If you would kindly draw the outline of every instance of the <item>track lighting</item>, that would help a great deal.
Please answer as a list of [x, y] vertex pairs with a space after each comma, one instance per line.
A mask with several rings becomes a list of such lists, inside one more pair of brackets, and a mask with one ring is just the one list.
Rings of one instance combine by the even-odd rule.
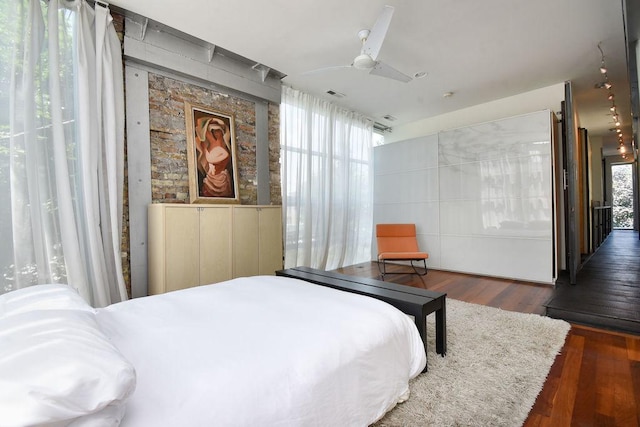
[[621, 151], [624, 152], [624, 148], [623, 141], [620, 128], [621, 124], [616, 105], [614, 100], [615, 98], [614, 93], [611, 91], [612, 85], [609, 81], [607, 73], [607, 69], [605, 61], [605, 56], [600, 42], [597, 47], [601, 54], [601, 62], [599, 70], [603, 77], [604, 77], [604, 81], [600, 82], [595, 85], [596, 88], [605, 88], [608, 92], [607, 99], [611, 101], [611, 105], [609, 109], [611, 113], [613, 121], [616, 127], [615, 129], [620, 140], [620, 146], [619, 150], [623, 150]]

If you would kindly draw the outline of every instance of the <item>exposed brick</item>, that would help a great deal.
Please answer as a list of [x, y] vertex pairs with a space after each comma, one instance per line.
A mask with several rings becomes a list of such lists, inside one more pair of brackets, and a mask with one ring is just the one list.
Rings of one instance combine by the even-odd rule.
[[[235, 131], [239, 197], [241, 204], [257, 204], [256, 131], [255, 106], [254, 102], [217, 91], [155, 74], [149, 72], [149, 111], [152, 201], [163, 203], [189, 203], [189, 192], [184, 101], [205, 106], [210, 110], [233, 115], [235, 123]], [[271, 203], [275, 205], [281, 205], [279, 118], [279, 105], [268, 103], [268, 114], [269, 174], [271, 179], [270, 193]], [[127, 182], [125, 177], [125, 186], [122, 246], [122, 262], [125, 282], [131, 296], [129, 219]], [[125, 21], [122, 16], [112, 13], [120, 41], [122, 41]]]
[[[204, 106], [212, 111], [216, 111], [234, 116], [239, 197], [242, 204], [257, 204], [256, 134], [255, 104], [251, 101], [163, 76], [150, 73], [149, 80], [152, 178], [153, 202], [167, 202], [172, 199], [188, 203], [188, 173], [184, 105], [185, 101]], [[271, 182], [271, 198], [273, 204], [281, 204], [279, 173], [279, 105], [269, 105], [269, 142], [270, 176], [279, 180]]]

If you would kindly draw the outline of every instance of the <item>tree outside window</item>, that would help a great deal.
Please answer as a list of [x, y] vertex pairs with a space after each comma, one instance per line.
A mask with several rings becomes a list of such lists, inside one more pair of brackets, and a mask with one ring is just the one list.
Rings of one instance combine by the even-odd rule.
[[629, 229], [633, 228], [633, 191], [632, 168], [631, 164], [612, 165], [612, 185], [613, 205], [612, 209], [613, 223], [613, 228], [618, 228]]

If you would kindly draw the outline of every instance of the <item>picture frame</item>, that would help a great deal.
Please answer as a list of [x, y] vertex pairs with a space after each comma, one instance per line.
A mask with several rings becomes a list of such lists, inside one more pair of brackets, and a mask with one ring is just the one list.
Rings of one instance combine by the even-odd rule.
[[237, 162], [234, 118], [232, 114], [218, 111], [203, 105], [198, 105], [185, 101], [186, 138], [188, 162], [189, 194], [190, 203], [239, 203]]

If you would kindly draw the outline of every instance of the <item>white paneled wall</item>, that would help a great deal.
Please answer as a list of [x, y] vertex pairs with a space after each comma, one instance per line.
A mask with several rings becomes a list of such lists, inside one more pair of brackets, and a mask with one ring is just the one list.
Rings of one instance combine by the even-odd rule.
[[[440, 244], [438, 162], [438, 139], [437, 134], [410, 140], [374, 147], [374, 223], [417, 223], [417, 237], [420, 248], [430, 254], [430, 266], [440, 265]], [[373, 259], [376, 259], [377, 249], [374, 235], [372, 248], [373, 252]]]
[[551, 111], [543, 111], [456, 129], [433, 135], [381, 146], [374, 148], [374, 223], [416, 223], [421, 247], [430, 254], [429, 266], [433, 268], [548, 283], [554, 280], [553, 262], [554, 254], [553, 241]]

